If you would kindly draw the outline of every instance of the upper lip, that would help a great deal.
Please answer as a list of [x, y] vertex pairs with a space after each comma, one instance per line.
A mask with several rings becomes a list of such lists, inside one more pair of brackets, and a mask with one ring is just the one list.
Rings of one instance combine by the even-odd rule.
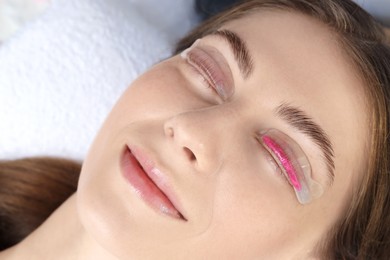
[[168, 177], [165, 173], [165, 170], [162, 171], [160, 167], [155, 167], [155, 161], [150, 158], [145, 152], [138, 147], [128, 145], [128, 147], [141, 166], [144, 171], [147, 175], [153, 182], [166, 196], [184, 220], [187, 220], [183, 214], [183, 211], [180, 203], [176, 195], [171, 187], [170, 181]]

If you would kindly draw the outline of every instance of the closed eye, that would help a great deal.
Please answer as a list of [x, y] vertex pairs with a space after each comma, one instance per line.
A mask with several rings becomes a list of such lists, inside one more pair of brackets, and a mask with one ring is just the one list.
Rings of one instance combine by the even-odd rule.
[[234, 91], [234, 87], [231, 70], [227, 62], [220, 52], [216, 48], [209, 46], [197, 46], [198, 40], [195, 44], [188, 49], [184, 51], [181, 55], [186, 61], [190, 65], [203, 77], [203, 80], [207, 87], [211, 87], [222, 100], [222, 101], [226, 101], [233, 95]]
[[275, 129], [269, 129], [269, 130], [261, 134], [260, 139], [264, 147], [270, 154], [277, 163], [283, 174], [291, 186], [292, 186], [298, 200], [302, 204], [306, 204], [322, 195], [323, 191], [322, 185], [314, 180], [311, 175], [311, 167], [307, 158], [303, 151], [296, 142], [290, 138], [290, 137]]
[[258, 141], [262, 147], [261, 148], [261, 155], [264, 156], [265, 159], [268, 164], [272, 170], [273, 174], [279, 178], [289, 186], [291, 187], [291, 183], [289, 182], [288, 177], [284, 171], [278, 160], [269, 149], [263, 142], [261, 139], [257, 138]]

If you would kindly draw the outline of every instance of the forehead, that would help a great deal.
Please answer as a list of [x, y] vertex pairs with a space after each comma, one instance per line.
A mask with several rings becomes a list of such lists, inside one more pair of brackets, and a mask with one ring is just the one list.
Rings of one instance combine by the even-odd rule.
[[245, 84], [251, 85], [253, 90], [267, 97], [267, 105], [275, 107], [280, 102], [291, 103], [303, 109], [318, 123], [322, 126], [330, 138], [335, 150], [336, 171], [346, 169], [352, 165], [361, 168], [355, 162], [362, 162], [368, 136], [368, 127], [367, 104], [364, 92], [364, 85], [349, 59], [343, 51], [336, 35], [325, 25], [315, 19], [305, 15], [294, 12], [280, 11], [260, 11], [228, 23], [223, 28], [229, 29], [237, 33], [246, 43], [250, 52], [253, 56], [254, 72]]

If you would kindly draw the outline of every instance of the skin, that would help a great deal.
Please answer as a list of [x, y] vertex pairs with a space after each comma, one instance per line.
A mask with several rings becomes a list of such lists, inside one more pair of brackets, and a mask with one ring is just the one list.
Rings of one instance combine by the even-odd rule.
[[[336, 37], [323, 25], [312, 18], [299, 14], [281, 11], [262, 11], [229, 23], [222, 27], [236, 33], [245, 41], [253, 59], [254, 69], [252, 75], [244, 80], [227, 42], [216, 36], [208, 36], [198, 42], [202, 46], [211, 46], [217, 49], [227, 61], [234, 81], [234, 95], [225, 102], [200, 77], [195, 75], [182, 57], [176, 56], [153, 67], [128, 88], [111, 112], [92, 146], [83, 166], [77, 194], [71, 198], [40, 228], [20, 246], [20, 254], [29, 252], [32, 247], [38, 253], [50, 248], [53, 256], [71, 255], [89, 258], [164, 259], [295, 259], [315, 257], [314, 248], [343, 214], [344, 209], [360, 179], [366, 162], [365, 156], [368, 137], [367, 110], [363, 84], [338, 45]], [[187, 221], [178, 220], [153, 209], [140, 199], [121, 174], [120, 157], [126, 144], [140, 147], [167, 177]], [[256, 133], [270, 128], [277, 129], [287, 135], [300, 146], [312, 166], [312, 178], [324, 187], [323, 196], [304, 206], [298, 202], [292, 187], [267, 159], [266, 152], [256, 137]], [[333, 145], [335, 156], [335, 177], [332, 186], [326, 176], [326, 166], [320, 149], [307, 137], [277, 117], [272, 111], [282, 103], [289, 103], [302, 109], [324, 129]], [[59, 238], [43, 245], [35, 242], [45, 237]], [[62, 242], [69, 247], [67, 252], [54, 247]], [[18, 256], [16, 250], [8, 255]], [[77, 211], [79, 219], [71, 215]]]

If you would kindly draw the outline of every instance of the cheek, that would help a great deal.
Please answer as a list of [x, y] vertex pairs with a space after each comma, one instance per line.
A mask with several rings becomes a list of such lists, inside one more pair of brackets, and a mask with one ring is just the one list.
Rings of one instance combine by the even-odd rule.
[[103, 179], [98, 176], [107, 171], [106, 169], [89, 168], [88, 171], [82, 173], [80, 186], [77, 193], [77, 198], [78, 214], [84, 229], [87, 231], [88, 235], [92, 237], [107, 250], [111, 253], [117, 254], [127, 247], [123, 243], [126, 239], [122, 232], [124, 223], [126, 223], [121, 216], [126, 216], [126, 212], [120, 200], [116, 199], [112, 199], [113, 195], [109, 190], [113, 187], [111, 179]]
[[[233, 222], [235, 217], [248, 219], [253, 223], [261, 219], [263, 221], [280, 219], [282, 224], [289, 217], [285, 210], [294, 210], [298, 202], [291, 186], [289, 186], [280, 174], [268, 160], [265, 154], [267, 152], [262, 150], [261, 146], [255, 138], [249, 138], [241, 133], [238, 133], [234, 136], [228, 136], [225, 138], [231, 141], [224, 148], [225, 159], [221, 171], [217, 178], [216, 185], [216, 200], [215, 204], [221, 214], [221, 219], [224, 215], [224, 212], [231, 212], [230, 216]], [[236, 149], [228, 149], [231, 147], [236, 147]]]
[[199, 90], [184, 76], [182, 71], [168, 61], [166, 61], [154, 67], [132, 83], [119, 100], [110, 114], [109, 118], [113, 118], [114, 122], [131, 122], [141, 120], [166, 118], [181, 113], [210, 106], [206, 100], [199, 95]]
[[177, 112], [183, 109], [190, 109], [196, 107], [197, 101], [191, 91], [191, 87], [185, 79], [177, 69], [173, 67], [167, 66], [168, 67], [157, 68], [153, 69], [134, 81], [124, 94], [119, 101], [117, 106], [119, 111], [125, 111], [129, 114], [142, 114], [143, 116], [152, 117], [158, 115], [163, 115], [168, 113]]
[[[251, 162], [247, 161], [247, 163], [234, 164], [226, 165], [226, 169], [220, 174], [216, 189], [212, 229], [216, 235], [214, 239], [220, 241], [221, 244], [228, 244], [233, 247], [242, 247], [236, 241], [245, 241], [247, 248], [259, 252], [269, 252], [291, 242], [300, 228], [298, 224], [300, 215], [297, 209], [297, 201], [293, 194], [286, 185], [282, 185], [273, 179], [276, 176], [270, 176], [269, 173], [259, 172], [260, 169], [264, 169], [264, 165], [261, 167], [254, 167], [255, 162]], [[237, 248], [240, 252], [243, 248]]]

